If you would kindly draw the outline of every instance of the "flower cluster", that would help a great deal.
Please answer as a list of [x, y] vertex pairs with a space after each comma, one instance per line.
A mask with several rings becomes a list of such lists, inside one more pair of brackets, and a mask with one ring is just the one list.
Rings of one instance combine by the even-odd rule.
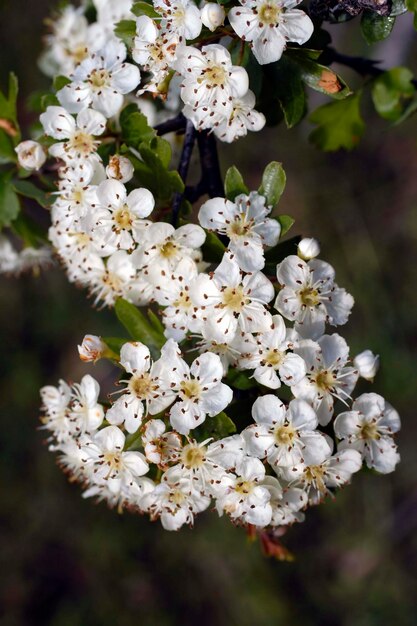
[[[397, 412], [377, 393], [364, 393], [352, 402], [352, 393], [360, 375], [368, 379], [376, 372], [377, 358], [367, 350], [350, 362], [347, 342], [337, 333], [325, 334], [325, 325], [345, 324], [354, 299], [336, 284], [333, 267], [315, 257], [319, 250], [315, 240], [301, 240], [296, 254], [285, 257], [276, 267], [276, 283], [264, 274], [266, 245], [274, 245], [279, 236], [279, 224], [269, 217], [264, 197], [254, 192], [237, 196], [234, 202], [215, 197], [200, 208], [199, 219], [202, 226], [229, 236], [229, 247], [214, 272], [199, 271], [189, 252], [179, 250], [167, 259], [156, 249], [149, 249], [153, 298], [161, 305], [165, 338], [153, 359], [149, 347], [138, 341], [124, 342], [116, 355], [100, 337], [86, 336], [79, 348], [80, 357], [89, 363], [108, 356], [124, 370], [111, 404], [98, 404], [99, 386], [89, 374], [71, 388], [61, 381], [58, 388], [43, 388], [43, 427], [48, 430], [51, 450], [58, 453], [59, 463], [72, 478], [83, 485], [85, 497], [93, 496], [113, 506], [147, 514], [171, 531], [194, 522], [195, 516], [213, 504], [219, 515], [226, 514], [234, 524], [272, 531], [303, 520], [306, 507], [318, 504], [348, 482], [363, 464], [383, 474], [393, 471], [399, 458], [393, 435], [401, 428]], [[288, 402], [280, 400], [281, 389]]]

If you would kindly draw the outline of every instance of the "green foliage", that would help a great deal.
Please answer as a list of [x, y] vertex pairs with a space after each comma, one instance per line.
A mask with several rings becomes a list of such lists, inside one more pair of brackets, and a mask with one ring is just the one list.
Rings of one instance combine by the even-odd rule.
[[417, 31], [417, 0], [406, 0], [406, 6], [407, 10], [413, 13], [414, 13], [414, 22], [413, 20], [414, 27]]
[[224, 412], [221, 413], [211, 418], [209, 416], [202, 425], [194, 431], [198, 440], [202, 440], [210, 438], [214, 438], [217, 439], [226, 437], [236, 432], [236, 426], [232, 419]]
[[248, 194], [249, 190], [245, 184], [242, 176], [238, 169], [234, 165], [228, 169], [226, 173], [224, 185], [226, 198], [232, 201], [234, 201], [237, 196], [241, 194]]
[[139, 111], [136, 104], [130, 104], [122, 110], [120, 115], [121, 137], [122, 141], [126, 143], [129, 147], [139, 148], [139, 145], [144, 142], [149, 142], [156, 137], [156, 132], [148, 123], [147, 117], [143, 113]]
[[220, 262], [224, 254], [226, 247], [215, 233], [207, 232], [205, 242], [202, 247], [203, 257], [206, 262], [213, 263]]
[[397, 67], [385, 72], [374, 81], [372, 88], [372, 98], [376, 109], [380, 116], [387, 120], [396, 121], [400, 119], [403, 115], [411, 98], [414, 94], [416, 90], [411, 82], [413, 75], [411, 71], [404, 67]]
[[115, 312], [117, 317], [131, 336], [133, 340], [144, 343], [149, 349], [154, 359], [159, 357], [161, 348], [166, 341], [164, 336], [160, 331], [156, 330], [154, 325], [150, 321], [136, 306], [119, 297], [115, 304]]
[[274, 247], [266, 251], [265, 255], [266, 265], [264, 271], [269, 275], [275, 275], [276, 271], [276, 265], [282, 261], [285, 257], [296, 253], [297, 246], [302, 237], [297, 236], [289, 239], [284, 242], [280, 242]]
[[160, 16], [154, 9], [152, 5], [144, 1], [136, 2], [132, 5], [131, 11], [134, 15], [139, 17], [143, 15], [147, 16], [151, 18], [160, 18]]
[[248, 372], [244, 371], [239, 371], [235, 369], [229, 369], [226, 379], [226, 383], [231, 386], [239, 390], [247, 390], [253, 388], [257, 386], [256, 380], [252, 378]]
[[29, 246], [35, 248], [47, 242], [46, 234], [45, 233], [41, 226], [28, 216], [20, 212], [16, 219], [14, 219], [11, 225], [13, 232], [21, 238], [25, 246]]
[[286, 175], [281, 163], [274, 161], [268, 164], [263, 173], [261, 186], [259, 188], [258, 192], [266, 198], [266, 204], [273, 207], [277, 204], [285, 188], [286, 182]]
[[344, 148], [349, 150], [355, 147], [359, 141], [364, 131], [365, 126], [360, 113], [360, 102], [361, 92], [359, 91], [344, 100], [327, 104], [316, 109], [310, 116], [310, 121], [319, 126], [310, 135], [310, 141], [318, 148], [325, 151], [334, 151]]
[[71, 83], [71, 79], [65, 76], [58, 76], [54, 78], [53, 85], [53, 89], [57, 92], [59, 91], [67, 85]]
[[48, 208], [51, 204], [53, 200], [50, 195], [39, 189], [36, 185], [29, 181], [25, 180], [16, 180], [13, 184], [15, 190], [18, 194], [31, 199], [35, 200], [40, 206], [44, 208]]
[[295, 221], [291, 216], [285, 215], [281, 215], [276, 218], [279, 223], [280, 223], [281, 227], [281, 229], [280, 238], [284, 237], [288, 232], [291, 228], [295, 222]]
[[10, 163], [16, 162], [17, 158], [14, 148], [20, 140], [20, 131], [17, 118], [17, 104], [18, 84], [16, 76], [10, 72], [9, 79], [8, 95], [7, 96], [0, 91], [0, 165]]
[[315, 60], [316, 55], [321, 51], [297, 49], [289, 49], [288, 53], [293, 61], [298, 65], [301, 79], [307, 85], [313, 89], [338, 100], [344, 99], [352, 93], [345, 81], [329, 67], [322, 65]]
[[13, 221], [18, 215], [20, 211], [20, 205], [18, 197], [15, 191], [11, 180], [12, 178], [12, 172], [8, 171], [4, 172], [0, 172], [0, 228], [6, 226], [10, 226]]
[[395, 21], [395, 17], [378, 15], [375, 11], [366, 10], [363, 13], [361, 21], [361, 28], [362, 34], [366, 42], [370, 45], [387, 38], [390, 34], [393, 28]]
[[116, 36], [120, 38], [125, 44], [128, 48], [132, 48], [134, 39], [136, 35], [136, 24], [134, 20], [122, 20], [116, 24], [114, 31]]

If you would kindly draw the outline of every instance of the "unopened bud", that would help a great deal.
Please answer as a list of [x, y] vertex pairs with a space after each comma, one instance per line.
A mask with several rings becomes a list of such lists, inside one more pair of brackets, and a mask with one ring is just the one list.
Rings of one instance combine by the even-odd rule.
[[224, 23], [225, 16], [225, 12], [224, 7], [216, 3], [210, 2], [205, 4], [201, 11], [201, 19], [203, 24], [212, 32], [216, 30], [216, 28]]
[[106, 348], [105, 344], [101, 341], [100, 337], [93, 335], [86, 335], [83, 340], [81, 345], [78, 346], [78, 350], [79, 354], [81, 360], [85, 362], [95, 362], [101, 358]]
[[353, 362], [354, 366], [358, 371], [360, 376], [365, 379], [369, 381], [373, 381], [379, 367], [379, 356], [373, 354], [371, 350], [368, 349], [359, 354], [354, 358]]
[[125, 183], [131, 180], [134, 174], [134, 168], [131, 162], [127, 157], [116, 155], [112, 156], [106, 169], [106, 173], [109, 178], [118, 180], [122, 183]]
[[29, 171], [34, 170], [38, 170], [42, 167], [46, 160], [46, 154], [44, 148], [36, 141], [29, 140], [19, 143], [15, 150], [17, 154], [19, 163], [22, 168]]
[[304, 238], [299, 242], [297, 252], [299, 257], [305, 261], [310, 260], [316, 257], [320, 254], [320, 246], [317, 240], [313, 238]]

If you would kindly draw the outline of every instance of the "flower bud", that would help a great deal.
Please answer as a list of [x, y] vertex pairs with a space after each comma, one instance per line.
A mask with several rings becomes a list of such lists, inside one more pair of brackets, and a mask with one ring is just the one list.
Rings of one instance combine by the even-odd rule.
[[304, 238], [299, 242], [297, 252], [299, 257], [305, 261], [310, 260], [316, 257], [320, 254], [320, 246], [317, 240], [313, 238]]
[[81, 360], [87, 362], [95, 362], [101, 358], [106, 348], [105, 344], [101, 341], [100, 337], [93, 335], [86, 335], [83, 340], [81, 345], [78, 346], [78, 350], [79, 354]]
[[224, 23], [225, 16], [225, 12], [224, 7], [216, 3], [210, 2], [205, 4], [201, 11], [201, 19], [203, 24], [212, 32], [216, 30], [216, 28]]
[[379, 367], [379, 356], [373, 354], [371, 350], [368, 349], [359, 354], [354, 358], [353, 362], [354, 366], [358, 371], [360, 376], [365, 379], [369, 381], [373, 381]]
[[36, 141], [29, 140], [19, 143], [15, 150], [18, 156], [19, 165], [26, 170], [38, 170], [42, 167], [46, 160], [46, 154], [43, 147]]
[[133, 176], [134, 172], [134, 168], [132, 164], [128, 158], [117, 155], [112, 156], [106, 169], [106, 173], [109, 178], [118, 180], [123, 183], [125, 183], [131, 180]]

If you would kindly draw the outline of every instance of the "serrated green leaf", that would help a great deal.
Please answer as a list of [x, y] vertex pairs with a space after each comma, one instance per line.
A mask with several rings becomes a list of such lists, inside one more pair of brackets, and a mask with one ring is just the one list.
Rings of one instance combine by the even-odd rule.
[[198, 439], [205, 439], [213, 437], [216, 439], [221, 439], [230, 435], [236, 432], [236, 425], [228, 415], [224, 412], [223, 412], [211, 418], [207, 417], [203, 425], [198, 428]]
[[288, 232], [291, 228], [295, 222], [295, 221], [291, 216], [285, 215], [281, 215], [276, 218], [279, 223], [280, 223], [281, 227], [281, 229], [280, 238], [284, 237]]
[[277, 204], [285, 188], [286, 182], [286, 175], [281, 163], [275, 161], [268, 164], [264, 171], [261, 185], [257, 191], [266, 198], [266, 204], [273, 207]]
[[26, 180], [14, 180], [14, 189], [18, 194], [28, 198], [34, 199], [40, 206], [44, 208], [48, 208], [51, 204], [53, 200], [50, 195], [46, 193], [31, 182]]
[[138, 17], [143, 15], [147, 16], [151, 18], [160, 18], [161, 16], [155, 10], [152, 5], [147, 3], [148, 2], [140, 1], [134, 3], [131, 9], [131, 11], [134, 15]]
[[136, 22], [133, 20], [122, 20], [117, 23], [114, 29], [115, 35], [123, 41], [128, 48], [132, 48], [134, 39], [136, 35]]
[[150, 142], [157, 136], [156, 131], [150, 126], [146, 117], [143, 113], [138, 110], [136, 104], [130, 104], [121, 111], [120, 118], [120, 123], [122, 134], [122, 140], [129, 146], [136, 148], [138, 148], [141, 143]]
[[232, 201], [234, 201], [237, 196], [241, 194], [248, 194], [249, 190], [245, 184], [242, 176], [238, 169], [234, 165], [228, 169], [226, 173], [224, 185], [226, 198]]
[[166, 340], [163, 334], [155, 330], [147, 318], [136, 306], [121, 298], [118, 298], [115, 304], [115, 312], [117, 317], [134, 340], [139, 341], [146, 345], [149, 349], [154, 359], [159, 358], [161, 348], [164, 344]]
[[341, 148], [349, 150], [355, 147], [358, 143], [364, 131], [365, 126], [360, 113], [360, 101], [361, 93], [360, 91], [344, 100], [327, 104], [318, 108], [310, 115], [309, 120], [319, 126], [310, 135], [309, 140], [320, 149], [326, 151], [335, 151]]
[[12, 176], [11, 172], [0, 172], [0, 228], [4, 226], [10, 226], [12, 222], [16, 219], [20, 211], [20, 205], [18, 197], [15, 191], [11, 180]]
[[154, 151], [161, 161], [164, 167], [168, 168], [170, 164], [172, 156], [172, 151], [170, 143], [166, 140], [160, 137], [154, 137], [150, 143], [150, 148]]
[[250, 373], [245, 371], [241, 371], [231, 368], [228, 372], [226, 379], [227, 384], [240, 390], [245, 390], [253, 388], [257, 386], [256, 379], [252, 378]]
[[221, 261], [225, 252], [226, 248], [225, 246], [216, 234], [211, 232], [207, 232], [205, 242], [202, 247], [203, 258], [206, 262], [211, 263], [215, 263]]
[[390, 34], [393, 28], [395, 21], [395, 17], [386, 16], [382, 16], [373, 11], [367, 10], [363, 12], [361, 20], [361, 32], [366, 42], [370, 45], [387, 38]]
[[401, 118], [408, 104], [410, 99], [414, 94], [416, 90], [412, 83], [413, 74], [408, 68], [402, 67], [397, 67], [385, 72], [374, 81], [372, 87], [372, 98], [376, 109], [379, 115], [385, 119], [396, 121]]

